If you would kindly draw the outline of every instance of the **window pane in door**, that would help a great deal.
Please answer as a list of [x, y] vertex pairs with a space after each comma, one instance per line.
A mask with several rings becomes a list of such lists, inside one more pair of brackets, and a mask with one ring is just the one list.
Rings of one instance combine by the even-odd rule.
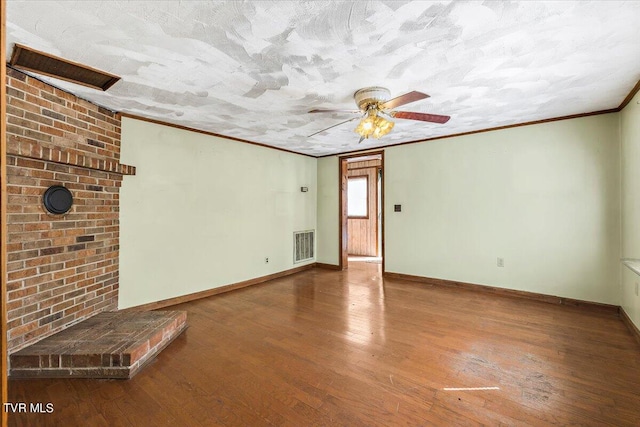
[[360, 177], [350, 177], [348, 180], [347, 193], [348, 217], [368, 217], [368, 180], [366, 176], [362, 176]]

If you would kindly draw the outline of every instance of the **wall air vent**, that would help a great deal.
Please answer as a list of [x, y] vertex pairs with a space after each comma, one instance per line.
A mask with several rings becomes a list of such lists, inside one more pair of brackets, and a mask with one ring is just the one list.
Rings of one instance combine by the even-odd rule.
[[42, 52], [27, 47], [19, 44], [15, 44], [9, 65], [15, 68], [60, 79], [85, 86], [105, 91], [118, 81], [120, 77], [80, 64], [70, 61]]
[[314, 259], [314, 242], [315, 230], [309, 230], [305, 231], [294, 232], [294, 263], [297, 263]]

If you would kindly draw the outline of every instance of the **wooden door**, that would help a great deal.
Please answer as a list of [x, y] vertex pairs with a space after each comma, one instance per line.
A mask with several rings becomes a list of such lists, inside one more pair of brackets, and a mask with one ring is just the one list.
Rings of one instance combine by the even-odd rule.
[[[347, 201], [348, 217], [348, 251], [349, 255], [372, 256], [378, 256], [378, 172], [381, 163], [379, 159], [359, 162], [351, 162], [348, 166], [348, 188], [350, 184], [352, 190], [357, 187], [361, 188], [366, 185], [366, 192], [352, 191]], [[355, 193], [357, 200], [352, 200]]]

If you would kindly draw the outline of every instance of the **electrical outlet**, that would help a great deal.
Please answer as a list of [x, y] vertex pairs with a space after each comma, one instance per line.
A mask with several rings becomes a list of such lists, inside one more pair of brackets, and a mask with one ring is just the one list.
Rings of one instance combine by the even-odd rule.
[[265, 263], [269, 263], [269, 259], [267, 256], [265, 259]]
[[497, 267], [504, 267], [504, 259], [499, 257], [497, 259]]
[[635, 284], [635, 295], [638, 296], [639, 296], [639, 284], [637, 281]]

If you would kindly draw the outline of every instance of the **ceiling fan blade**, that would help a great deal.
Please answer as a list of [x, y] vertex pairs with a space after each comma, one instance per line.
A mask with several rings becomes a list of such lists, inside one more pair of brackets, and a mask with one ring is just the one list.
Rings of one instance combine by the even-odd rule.
[[443, 124], [449, 121], [450, 116], [439, 115], [423, 113], [413, 112], [396, 111], [388, 113], [393, 117], [397, 118], [430, 122]]
[[359, 113], [363, 113], [359, 110], [352, 110], [332, 109], [314, 109], [307, 112], [310, 113], [350, 113], [354, 114]]
[[349, 119], [331, 126], [318, 131], [312, 134], [307, 136], [307, 137], [311, 137], [325, 131], [330, 129], [352, 121], [361, 118], [359, 117], [353, 117], [355, 118]]
[[421, 92], [415, 91], [410, 92], [387, 101], [381, 104], [380, 107], [384, 109], [392, 109], [397, 107], [403, 105], [423, 99], [430, 97], [429, 95]]

